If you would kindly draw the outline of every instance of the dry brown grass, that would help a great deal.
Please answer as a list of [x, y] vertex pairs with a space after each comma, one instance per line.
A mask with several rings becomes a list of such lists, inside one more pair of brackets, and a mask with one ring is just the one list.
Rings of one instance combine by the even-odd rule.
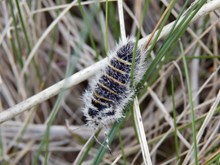
[[[87, 80], [99, 70], [102, 63], [95, 62], [106, 57], [106, 48], [113, 49], [116, 42], [120, 37], [120, 32], [116, 2], [114, 0], [109, 7], [108, 36], [106, 32], [105, 16], [106, 12], [105, 0], [100, 3], [94, 0], [82, 3], [85, 13], [85, 18], [80, 12], [80, 8], [76, 2], [72, 7], [65, 1], [54, 1], [50, 0], [40, 1], [18, 1], [27, 35], [28, 43], [25, 38], [25, 34], [18, 13], [15, 1], [12, 0], [13, 10], [10, 10], [9, 1], [0, 1], [0, 46], [1, 104], [0, 119], [4, 112], [11, 107], [14, 112], [13, 106], [35, 95], [71, 75], [77, 76], [69, 85], [64, 81], [63, 85], [73, 86], [63, 94], [58, 106], [56, 116], [50, 128], [49, 156], [47, 164], [73, 164], [84, 145], [93, 133], [92, 129], [85, 127], [81, 127], [72, 134], [66, 129], [65, 122], [67, 118], [73, 129], [83, 125], [80, 98], [87, 85]], [[205, 15], [201, 15], [196, 21], [190, 24], [181, 39], [187, 59], [191, 85], [196, 123], [196, 132], [198, 140], [198, 156], [199, 164], [205, 164], [213, 157], [220, 154], [220, 109], [219, 105], [220, 97], [220, 58], [220, 4], [218, 9]], [[183, 63], [181, 58], [183, 54], [178, 46], [173, 52], [171, 58], [161, 68], [157, 80], [150, 86], [148, 91], [139, 100], [143, 124], [153, 164], [177, 164], [178, 157], [176, 155], [174, 126], [173, 122], [174, 118], [172, 110], [171, 77], [174, 77], [175, 92], [174, 92], [176, 116], [178, 129], [178, 147], [181, 163], [191, 164], [193, 159], [186, 160], [186, 154], [194, 154], [191, 148], [193, 144], [189, 98]], [[46, 125], [51, 117], [51, 113], [55, 106], [60, 87], [57, 92], [51, 91], [51, 95], [45, 96], [46, 100], [42, 97], [28, 108], [10, 116], [0, 126], [0, 164], [31, 164], [46, 131]], [[143, 160], [139, 143], [134, 130], [134, 124], [130, 115], [121, 128], [111, 145], [112, 154], [106, 153], [101, 164], [110, 164], [114, 162], [118, 164], [141, 164]], [[142, 1], [124, 1], [125, 32], [134, 37], [138, 30], [137, 25], [140, 21], [143, 8]], [[141, 32], [143, 43], [146, 36], [152, 32], [168, 3], [166, 0], [151, 1], [149, 9], [145, 16]], [[167, 24], [176, 19], [183, 5], [183, 1], [178, 1], [174, 8]], [[84, 164], [91, 164], [100, 145], [96, 144], [84, 160]], [[45, 158], [44, 152], [41, 152], [37, 163], [41, 165]], [[81, 72], [77, 75], [76, 73], [96, 63], [96, 65], [88, 69], [91, 72]], [[152, 53], [157, 52], [164, 40], [162, 38]], [[102, 132], [99, 136], [100, 142], [105, 138]], [[11, 14], [14, 13], [16, 20], [15, 25]], [[120, 144], [119, 135], [122, 140], [123, 148]], [[107, 36], [108, 46], [105, 45]]]

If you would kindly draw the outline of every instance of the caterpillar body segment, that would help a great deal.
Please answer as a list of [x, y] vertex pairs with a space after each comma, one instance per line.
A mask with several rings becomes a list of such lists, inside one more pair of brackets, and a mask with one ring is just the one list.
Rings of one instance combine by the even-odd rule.
[[[84, 106], [82, 110], [84, 115], [84, 121], [90, 126], [95, 128], [100, 127], [106, 127], [107, 125], [116, 121], [123, 117], [123, 108], [127, 105], [134, 95], [134, 89], [131, 85], [131, 81], [132, 59], [135, 46], [135, 39], [128, 39], [125, 41], [120, 41], [115, 50], [110, 52], [108, 56], [108, 62], [104, 65], [102, 70], [92, 81], [83, 96]], [[135, 84], [140, 81], [145, 71], [146, 65], [144, 61], [144, 56], [145, 52], [139, 47], [137, 47], [136, 52], [135, 60], [134, 71], [133, 83]]]

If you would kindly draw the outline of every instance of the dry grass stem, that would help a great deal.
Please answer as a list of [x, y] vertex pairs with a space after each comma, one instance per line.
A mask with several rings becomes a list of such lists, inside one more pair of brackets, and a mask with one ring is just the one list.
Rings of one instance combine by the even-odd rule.
[[[131, 1], [115, 0], [65, 1], [49, 0], [45, 1], [19, 0], [0, 1], [0, 94], [1, 98], [0, 107], [0, 164], [4, 165], [69, 164], [145, 164], [182, 165], [195, 164], [218, 164], [220, 151], [219, 143], [220, 139], [220, 45], [220, 0], [204, 0], [186, 1], [170, 1], [166, 0], [154, 1]], [[83, 122], [82, 103], [82, 95], [94, 76], [101, 72], [108, 62], [108, 52], [114, 49], [119, 40], [125, 41], [127, 37], [140, 38], [137, 45], [147, 49], [145, 53], [147, 63], [152, 64], [147, 69], [141, 82], [131, 85], [136, 94], [133, 101], [124, 110], [125, 118], [97, 131], [89, 127]], [[122, 81], [117, 73], [116, 81]], [[105, 146], [108, 139], [110, 150]], [[132, 78], [136, 71], [131, 73]], [[133, 63], [135, 67], [135, 59]]]

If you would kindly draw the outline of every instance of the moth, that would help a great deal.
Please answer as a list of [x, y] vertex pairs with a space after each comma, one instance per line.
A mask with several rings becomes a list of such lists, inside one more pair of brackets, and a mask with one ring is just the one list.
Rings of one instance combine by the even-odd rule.
[[[114, 50], [108, 53], [108, 61], [104, 64], [102, 69], [90, 83], [88, 88], [84, 94], [82, 98], [84, 105], [82, 109], [83, 115], [83, 119], [86, 125], [96, 128], [107, 127], [111, 123], [115, 122], [124, 117], [124, 109], [127, 104], [131, 101], [135, 93], [135, 84], [141, 80], [145, 71], [146, 66], [144, 58], [145, 51], [139, 46], [135, 49], [135, 39], [128, 38], [124, 41], [121, 40]], [[134, 52], [136, 50], [135, 54], [134, 71], [133, 82], [134, 86], [131, 86], [131, 82], [132, 60]]]

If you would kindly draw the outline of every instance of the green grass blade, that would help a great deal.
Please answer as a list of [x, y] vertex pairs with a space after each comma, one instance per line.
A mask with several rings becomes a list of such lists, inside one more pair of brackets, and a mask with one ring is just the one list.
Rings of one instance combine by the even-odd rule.
[[[133, 83], [134, 79], [134, 75], [135, 63], [137, 51], [138, 45], [138, 40], [140, 39], [141, 29], [139, 28], [136, 36], [136, 40], [133, 54], [132, 55], [132, 65], [130, 79], [130, 85], [132, 88], [134, 84]], [[141, 17], [141, 21], [139, 27], [143, 27], [142, 26], [144, 19], [144, 14], [146, 13], [149, 6], [150, 1], [148, 0], [147, 0], [144, 5], [143, 11]]]
[[[30, 41], [29, 41], [25, 25], [24, 24], [23, 18], [21, 12], [20, 6], [18, 2], [18, 0], [15, 0], [16, 5], [18, 12], [19, 19], [21, 23], [21, 27], [23, 31], [24, 35], [24, 38], [28, 49], [28, 53], [32, 52], [31, 51], [31, 48]], [[37, 64], [34, 58], [33, 57], [33, 62], [35, 69], [37, 77], [40, 83], [42, 81], [41, 78], [40, 72]]]
[[126, 157], [124, 147], [122, 138], [120, 130], [120, 129], [119, 127], [118, 132], [119, 140], [122, 154], [123, 159], [124, 163], [124, 165], [128, 164], [126, 162]]
[[14, 43], [14, 40], [13, 39], [11, 40], [13, 49], [14, 50], [19, 63], [21, 68], [23, 68], [23, 64], [22, 53], [21, 44], [19, 38], [18, 29], [16, 21], [15, 12], [14, 14], [14, 9], [13, 5], [12, 0], [9, 0], [10, 11], [13, 19], [13, 23], [15, 31], [15, 35], [18, 47], [18, 51]]
[[24, 34], [25, 39], [28, 50], [29, 53], [31, 50], [30, 41], [29, 41], [27, 33], [26, 28], [24, 24], [23, 18], [21, 13], [20, 6], [18, 2], [18, 0], [15, 0], [16, 6], [18, 11], [18, 15], [20, 20], [22, 29]]
[[198, 154], [196, 135], [196, 120], [195, 118], [194, 107], [192, 93], [191, 85], [190, 81], [189, 74], [187, 66], [186, 58], [185, 57], [183, 47], [181, 43], [180, 45], [181, 51], [183, 55], [182, 57], [183, 57], [184, 70], [187, 83], [187, 89], [189, 98], [190, 112], [191, 110], [192, 124], [193, 139], [194, 151], [194, 156], [195, 164], [198, 165], [198, 159], [197, 152]]
[[[96, 155], [95, 159], [94, 159], [92, 164], [95, 165], [99, 164], [101, 161], [107, 150], [107, 148], [105, 147], [103, 147], [107, 145], [106, 141], [102, 144], [104, 145], [100, 147]], [[118, 122], [120, 123], [114, 123], [114, 124], [111, 129], [108, 135], [109, 144], [108, 142], [109, 146], [113, 140], [113, 139], [115, 136], [117, 132], [117, 131], [121, 125], [122, 121]]]

